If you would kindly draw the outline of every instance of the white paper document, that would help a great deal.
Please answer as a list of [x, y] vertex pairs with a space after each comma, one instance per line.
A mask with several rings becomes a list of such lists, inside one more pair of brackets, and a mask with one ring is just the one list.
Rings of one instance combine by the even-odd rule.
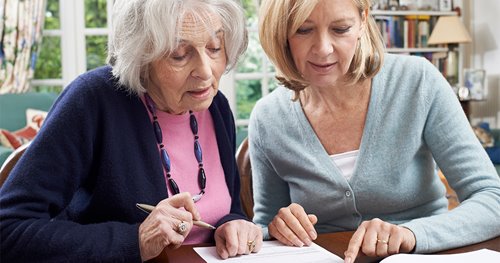
[[297, 247], [286, 246], [277, 241], [264, 241], [262, 248], [258, 253], [253, 253], [249, 255], [244, 255], [222, 260], [217, 254], [215, 246], [209, 247], [195, 247], [194, 249], [207, 263], [218, 262], [226, 262], [224, 263], [239, 262], [266, 263], [287, 262], [321, 263], [343, 263], [343, 259], [314, 243], [311, 246]]
[[393, 255], [381, 261], [380, 263], [419, 263], [423, 262], [430, 263], [469, 263], [473, 262], [490, 263], [496, 263], [500, 262], [500, 253], [492, 250], [486, 249], [482, 249], [480, 250], [464, 253], [441, 255], [401, 254]]

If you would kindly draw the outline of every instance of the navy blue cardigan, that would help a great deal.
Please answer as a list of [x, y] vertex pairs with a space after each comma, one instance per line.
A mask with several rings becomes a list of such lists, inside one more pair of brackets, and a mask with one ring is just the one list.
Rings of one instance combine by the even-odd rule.
[[[147, 214], [137, 212], [136, 203], [156, 204], [166, 197], [165, 182], [153, 130], [146, 110], [139, 97], [132, 95], [120, 88], [111, 74], [111, 68], [107, 66], [83, 74], [68, 86], [55, 103], [41, 130], [0, 190], [0, 218], [1, 256], [2, 262], [16, 261], [81, 262], [105, 261], [120, 262], [141, 262], [138, 240], [138, 227]], [[219, 151], [227, 185], [232, 198], [231, 213], [219, 220], [218, 225], [230, 220], [245, 219], [239, 199], [239, 177], [235, 160], [235, 134], [234, 121], [226, 98], [219, 91], [209, 109], [213, 118]]]

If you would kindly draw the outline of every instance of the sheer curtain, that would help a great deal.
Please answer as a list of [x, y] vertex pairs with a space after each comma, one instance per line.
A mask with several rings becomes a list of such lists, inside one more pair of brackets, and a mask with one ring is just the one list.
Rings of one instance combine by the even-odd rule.
[[20, 93], [27, 92], [30, 88], [30, 81], [33, 77], [37, 56], [37, 52], [41, 44], [43, 24], [45, 16], [46, 0], [0, 0], [0, 35], [1, 39], [0, 48], [0, 94], [11, 93]]

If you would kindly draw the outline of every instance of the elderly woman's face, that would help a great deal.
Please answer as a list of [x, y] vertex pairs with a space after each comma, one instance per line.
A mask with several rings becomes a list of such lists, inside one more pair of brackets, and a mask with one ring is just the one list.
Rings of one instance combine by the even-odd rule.
[[365, 27], [358, 10], [351, 0], [320, 0], [306, 21], [288, 39], [291, 52], [296, 66], [305, 79], [310, 81], [311, 86], [322, 87], [329, 87], [344, 79], [353, 58], [357, 44], [358, 39], [362, 34]]
[[184, 20], [182, 25], [180, 46], [167, 57], [158, 60], [152, 63], [152, 68], [150, 74], [151, 83], [147, 88], [148, 92], [156, 103], [159, 109], [174, 114], [180, 114], [189, 110], [198, 111], [206, 109], [211, 105], [213, 98], [217, 93], [219, 81], [226, 67], [226, 59], [222, 26], [219, 18], [214, 15], [210, 15], [210, 20], [207, 26], [202, 23], [195, 23], [196, 19], [188, 15]]

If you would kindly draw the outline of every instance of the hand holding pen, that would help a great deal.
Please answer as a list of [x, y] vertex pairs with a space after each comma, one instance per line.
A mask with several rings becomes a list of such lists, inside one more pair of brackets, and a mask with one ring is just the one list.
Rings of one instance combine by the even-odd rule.
[[[155, 207], [151, 205], [137, 203], [136, 206], [141, 210], [149, 214], [150, 213], [152, 212]], [[214, 230], [217, 228], [207, 223], [200, 220], [195, 220], [194, 222], [193, 220], [193, 225], [210, 229]], [[179, 229], [180, 229], [185, 227], [185, 223], [183, 221], [180, 225], [179, 223]]]
[[165, 247], [173, 248], [177, 248], [182, 244], [189, 233], [195, 221], [199, 221], [201, 218], [189, 193], [181, 193], [163, 200], [154, 207], [141, 205], [141, 209], [151, 211], [149, 215], [139, 227], [139, 243], [142, 261], [146, 261], [159, 255]]

